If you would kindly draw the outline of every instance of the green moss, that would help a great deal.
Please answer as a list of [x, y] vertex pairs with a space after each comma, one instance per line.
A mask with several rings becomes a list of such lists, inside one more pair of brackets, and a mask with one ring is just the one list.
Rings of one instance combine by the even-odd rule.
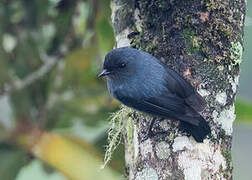
[[228, 170], [225, 169], [225, 171], [223, 171], [223, 167], [221, 166], [220, 165], [219, 171], [222, 172], [223, 175], [225, 179], [231, 179], [232, 175], [232, 168], [233, 170], [232, 161], [232, 157], [231, 150], [222, 149], [224, 150], [221, 151], [223, 156], [226, 160], [227, 168]]
[[228, 167], [230, 167], [232, 163], [232, 157], [231, 150], [222, 149], [222, 151], [221, 151], [223, 156], [226, 160]]
[[227, 37], [228, 36], [231, 34], [231, 30], [229, 26], [228, 25], [224, 25], [223, 24], [219, 25], [217, 29], [218, 29], [220, 33], [221, 33], [225, 36]]
[[194, 29], [188, 28], [186, 29], [184, 29], [183, 32], [183, 38], [188, 41], [192, 41], [193, 38], [195, 34], [196, 33], [192, 30]]
[[200, 43], [201, 45], [200, 38], [196, 36], [195, 35], [195, 31], [193, 29], [189, 28], [185, 29], [183, 31], [183, 37], [185, 41], [187, 50], [188, 50], [188, 54], [191, 54], [195, 52], [200, 50]]
[[[120, 107], [122, 108], [118, 111], [112, 114], [110, 118], [110, 128], [108, 134], [108, 146], [107, 144], [104, 160], [104, 165], [102, 166], [106, 167], [105, 166], [110, 160], [115, 149], [117, 148], [121, 141], [123, 131], [126, 126], [126, 122], [133, 112], [133, 110], [129, 108], [125, 107]], [[131, 117], [130, 119], [132, 119]]]
[[171, 142], [172, 141], [175, 139], [175, 134], [174, 133], [170, 133], [169, 136], [170, 137], [168, 138]]
[[231, 31], [229, 30], [228, 30], [224, 31], [224, 32], [226, 36], [230, 36], [231, 35]]
[[134, 146], [133, 142], [134, 132], [134, 119], [131, 117], [129, 117], [127, 121], [127, 123], [125, 127], [126, 128], [127, 138], [127, 142], [131, 149], [131, 152], [134, 152]]
[[[210, 2], [206, 3], [206, 7], [208, 11], [214, 10], [217, 9], [216, 4], [214, 1], [215, 0], [210, 0]], [[205, 0], [203, 0], [203, 3], [205, 3]]]
[[200, 38], [195, 36], [192, 41], [193, 48], [196, 48], [194, 49], [198, 51], [200, 47]]
[[234, 62], [233, 61], [233, 65], [237, 65], [238, 64], [239, 66], [242, 61], [243, 48], [240, 42], [231, 42], [231, 58]]
[[[159, 45], [159, 39], [156, 35], [153, 39], [149, 39], [151, 38], [145, 36], [145, 32], [140, 32], [139, 35], [135, 36], [133, 40], [132, 38], [131, 45], [132, 47], [148, 52], [152, 54], [153, 54], [158, 47]], [[143, 43], [147, 41], [150, 43]]]
[[184, 19], [185, 23], [187, 23], [191, 24], [192, 23], [191, 20], [191, 15], [189, 14], [190, 15], [186, 15]]

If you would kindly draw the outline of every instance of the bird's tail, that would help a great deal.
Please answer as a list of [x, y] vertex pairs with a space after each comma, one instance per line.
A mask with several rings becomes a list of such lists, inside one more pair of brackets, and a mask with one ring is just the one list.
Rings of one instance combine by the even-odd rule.
[[[181, 119], [183, 121], [180, 121], [180, 130], [185, 131], [194, 137], [194, 139], [198, 142], [203, 142], [203, 141], [207, 135], [211, 132], [211, 130], [208, 124], [205, 119], [201, 116], [195, 117], [188, 117], [187, 115], [186, 119], [187, 118], [186, 122]], [[188, 118], [191, 118], [191, 121], [197, 121], [200, 122], [196, 125], [194, 125], [190, 123], [188, 123]]]

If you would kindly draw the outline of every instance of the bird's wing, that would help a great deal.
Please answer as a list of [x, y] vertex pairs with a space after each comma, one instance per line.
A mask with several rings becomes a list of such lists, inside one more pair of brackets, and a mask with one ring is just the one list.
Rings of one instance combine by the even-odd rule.
[[156, 116], [163, 117], [168, 119], [177, 120], [181, 120], [188, 123], [195, 125], [199, 123], [196, 118], [192, 118], [198, 116], [199, 116], [197, 112], [191, 114], [192, 111], [191, 111], [189, 106], [185, 103], [184, 99], [181, 98], [176, 95], [169, 92], [168, 91], [154, 97], [133, 98], [128, 96], [126, 96], [120, 91], [115, 91], [114, 94], [117, 99], [122, 103], [127, 106], [131, 107], [139, 111]]
[[142, 101], [153, 106], [157, 106], [155, 107], [166, 110], [168, 112], [180, 114], [184, 114], [185, 113], [185, 109], [186, 107], [184, 103], [184, 100], [178, 97], [174, 94], [166, 93], [168, 94], [162, 94], [158, 96], [146, 98]]
[[188, 107], [185, 103], [183, 99], [180, 98], [173, 94], [169, 94], [171, 95], [164, 95], [156, 97], [146, 99], [140, 102], [140, 106], [143, 107], [145, 112], [163, 117], [172, 119], [181, 120], [194, 125], [198, 125], [198, 121], [196, 119], [192, 118], [183, 118], [187, 116]]
[[124, 104], [134, 108], [137, 110], [150, 114], [157, 116], [163, 117], [169, 119], [178, 120], [179, 118], [178, 117], [186, 115], [187, 107], [187, 106], [184, 101], [184, 100], [178, 97], [174, 94], [163, 94], [158, 96], [141, 99], [135, 100], [124, 98], [123, 102]]
[[176, 72], [168, 67], [166, 69], [168, 74], [169, 74], [166, 78], [166, 86], [169, 90], [170, 91], [175, 94], [181, 98], [182, 98], [185, 100], [186, 104], [193, 108], [195, 111], [200, 112], [204, 110], [207, 104], [205, 100], [198, 93], [192, 85], [180, 75]]

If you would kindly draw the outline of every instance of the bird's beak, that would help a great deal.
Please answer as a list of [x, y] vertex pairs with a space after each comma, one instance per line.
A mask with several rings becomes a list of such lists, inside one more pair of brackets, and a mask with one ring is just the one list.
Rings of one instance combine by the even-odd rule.
[[99, 78], [110, 74], [111, 72], [106, 69], [104, 69], [98, 76]]

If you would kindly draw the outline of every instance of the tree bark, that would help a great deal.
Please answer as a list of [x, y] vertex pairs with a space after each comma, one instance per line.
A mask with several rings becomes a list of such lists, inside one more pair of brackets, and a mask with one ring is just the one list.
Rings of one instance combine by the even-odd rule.
[[166, 136], [161, 134], [146, 140], [142, 140], [147, 133], [151, 118], [136, 111], [127, 121], [124, 133], [126, 166], [128, 179], [135, 179], [139, 180], [148, 179], [154, 180], [159, 179], [189, 180], [210, 179], [232, 179], [232, 161], [231, 156], [232, 124], [235, 119], [234, 106], [235, 97], [238, 84], [240, 63], [242, 59], [243, 45], [243, 32], [246, 1], [244, 0], [136, 0], [112, 0], [111, 4], [112, 12], [112, 22], [118, 47], [127, 46], [131, 46], [148, 52], [165, 62], [188, 80], [207, 101], [208, 106], [201, 115], [208, 121], [211, 127], [211, 135], [202, 143], [198, 143], [191, 137], [187, 137], [186, 134], [178, 131], [178, 122], [168, 120], [155, 124], [154, 131], [167, 130]]

